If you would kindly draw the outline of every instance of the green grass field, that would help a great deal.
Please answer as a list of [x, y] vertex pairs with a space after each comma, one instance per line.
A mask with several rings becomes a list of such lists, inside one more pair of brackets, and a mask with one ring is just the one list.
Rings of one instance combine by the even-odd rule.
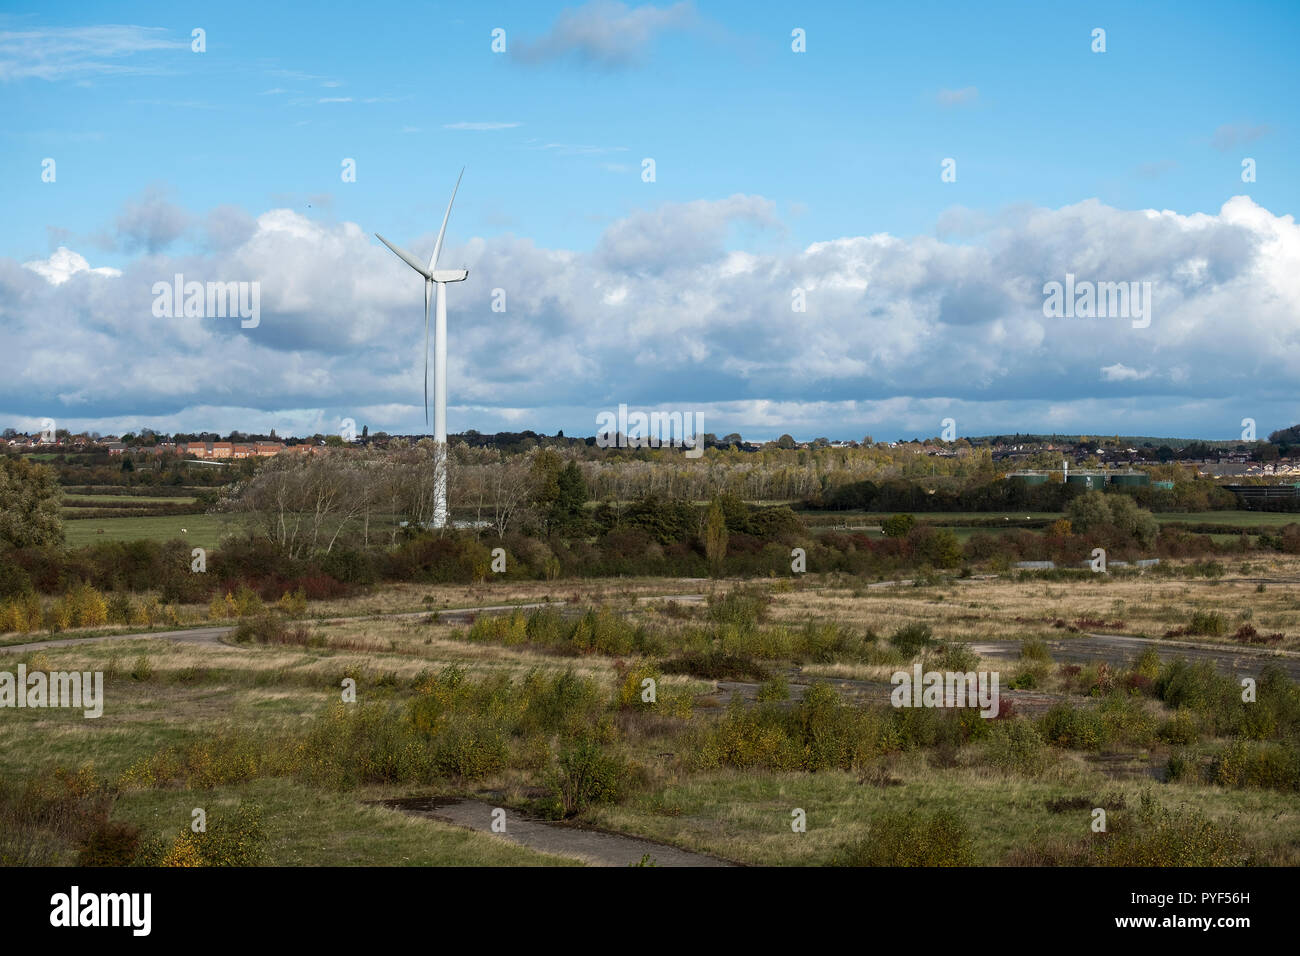
[[[64, 521], [65, 541], [69, 547], [75, 548], [103, 541], [131, 541], [144, 539], [163, 542], [179, 537], [198, 547], [215, 548], [223, 535], [234, 532], [237, 526], [233, 516], [193, 514], [155, 517], [76, 518]], [[182, 533], [182, 528], [187, 529], [187, 533]]]
[[1207, 523], [1264, 528], [1279, 528], [1291, 523], [1300, 522], [1300, 514], [1291, 513], [1233, 510], [1184, 513], [1156, 513], [1155, 517], [1160, 524], [1173, 523], [1184, 523], [1188, 524]]

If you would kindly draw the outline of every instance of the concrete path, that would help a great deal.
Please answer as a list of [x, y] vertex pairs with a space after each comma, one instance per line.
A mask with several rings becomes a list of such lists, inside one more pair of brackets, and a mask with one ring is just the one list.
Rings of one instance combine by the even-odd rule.
[[[1266, 663], [1275, 663], [1293, 680], [1300, 680], [1300, 652], [1230, 645], [1159, 640], [1126, 635], [1090, 633], [1078, 637], [1045, 641], [1056, 661], [1083, 663], [1098, 661], [1131, 663], [1149, 648], [1154, 648], [1164, 661], [1182, 656], [1191, 661], [1209, 660], [1222, 673], [1256, 673]], [[1021, 641], [971, 643], [971, 649], [981, 656], [1001, 659], [1018, 658]]]
[[166, 631], [121, 633], [78, 638], [52, 639], [4, 646], [0, 646], [0, 654], [12, 652], [21, 653], [29, 651], [118, 640], [148, 638], [197, 643], [219, 643], [222, 637], [236, 629], [232, 626], [213, 626]]
[[[201, 643], [217, 644], [237, 628], [233, 625], [217, 625], [167, 631], [139, 632], [127, 632], [78, 638], [50, 639], [0, 646], [0, 654], [11, 652], [15, 653], [106, 641], [146, 638]], [[302, 619], [304, 624], [332, 624], [389, 619], [420, 619], [437, 613], [439, 623], [469, 624], [476, 615], [508, 613], [518, 610], [528, 611], [546, 607], [559, 607], [570, 603], [562, 600], [519, 604], [497, 605], [457, 609], [427, 610], [386, 614]], [[702, 594], [682, 595], [650, 595], [636, 598], [640, 604], [655, 601], [675, 601], [688, 604], [699, 604], [707, 598]]]
[[421, 798], [412, 800], [385, 801], [386, 806], [416, 815], [431, 817], [479, 832], [488, 833], [542, 852], [576, 858], [593, 866], [632, 866], [648, 856], [648, 863], [662, 867], [728, 867], [736, 864], [715, 857], [691, 852], [643, 839], [579, 826], [536, 819], [510, 809], [504, 809], [505, 833], [494, 833], [492, 829], [494, 805], [486, 801], [452, 798]]

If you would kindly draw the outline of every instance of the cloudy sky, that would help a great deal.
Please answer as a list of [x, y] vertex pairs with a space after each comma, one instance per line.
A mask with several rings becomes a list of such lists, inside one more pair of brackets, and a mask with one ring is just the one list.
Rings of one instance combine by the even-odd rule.
[[[1015, 430], [1239, 438], [1246, 417], [1263, 433], [1300, 421], [1300, 229], [1296, 228], [1300, 10], [1294, 3], [1021, 5], [716, 3], [396, 4], [379, 17], [363, 7], [224, 3], [199, 14], [160, 4], [44, 5], [18, 0], [0, 13], [0, 322], [0, 427], [34, 428], [46, 416], [69, 428], [331, 432], [347, 417], [376, 431], [424, 431], [422, 282], [372, 237], [375, 231], [427, 258], [456, 175], [467, 166], [440, 266], [469, 268], [469, 281], [449, 287], [449, 427], [594, 434], [597, 413], [620, 405], [699, 412], [708, 432], [878, 439], [936, 435], [949, 417], [963, 436]], [[154, 286], [179, 274], [190, 282], [258, 282], [261, 320], [155, 315]], [[1150, 318], [1045, 316], [1045, 283], [1151, 283]]]

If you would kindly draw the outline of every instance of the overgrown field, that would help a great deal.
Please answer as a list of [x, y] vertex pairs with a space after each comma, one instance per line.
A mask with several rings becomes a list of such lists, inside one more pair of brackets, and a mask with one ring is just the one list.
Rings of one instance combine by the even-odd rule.
[[[250, 606], [224, 641], [179, 643], [146, 637], [0, 653], [0, 671], [102, 671], [104, 715], [93, 720], [69, 709], [0, 709], [0, 860], [6, 862], [194, 865], [321, 864], [542, 864], [563, 862], [512, 843], [377, 806], [388, 797], [468, 795], [555, 821], [585, 822], [746, 863], [814, 865], [1294, 865], [1300, 862], [1300, 690], [1283, 671], [1300, 629], [1295, 558], [1129, 576], [942, 578], [886, 587], [836, 576], [752, 584], [628, 581], [381, 588], [346, 600]], [[1003, 699], [994, 719], [970, 707], [910, 708], [889, 705], [890, 675], [919, 663], [924, 670], [998, 672]], [[1060, 648], [1115, 629], [1154, 638], [1132, 659], [1071, 663]], [[447, 607], [523, 603], [543, 606], [475, 615], [447, 612]], [[1223, 646], [1223, 659], [1185, 659], [1178, 642]], [[1234, 638], [1241, 624], [1284, 635], [1272, 644]], [[350, 600], [355, 613], [405, 612], [405, 616], [344, 618]], [[190, 829], [196, 808], [207, 814], [206, 833]], [[1242, 700], [1242, 677], [1255, 681], [1255, 699]], [[1105, 832], [1093, 831], [1098, 809], [1105, 811]]]

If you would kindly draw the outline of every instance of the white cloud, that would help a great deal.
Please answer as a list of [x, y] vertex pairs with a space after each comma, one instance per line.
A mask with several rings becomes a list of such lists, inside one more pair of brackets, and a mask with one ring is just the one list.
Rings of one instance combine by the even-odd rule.
[[160, 67], [134, 58], [139, 54], [161, 51], [190, 51], [190, 39], [170, 39], [166, 28], [125, 25], [103, 25], [82, 27], [55, 27], [0, 31], [0, 82], [34, 78], [50, 81], [66, 78], [84, 79], [90, 76], [109, 74], [137, 74], [162, 72]]
[[[508, 427], [508, 415], [524, 427], [585, 427], [588, 409], [630, 404], [708, 407], [719, 432], [759, 427], [851, 436], [913, 426], [930, 435], [949, 414], [967, 435], [1033, 427], [1156, 434], [1238, 424], [1243, 416], [1285, 426], [1277, 385], [1300, 377], [1300, 343], [1293, 330], [1300, 303], [1300, 228], [1241, 195], [1213, 214], [1118, 210], [1093, 200], [1057, 209], [1013, 209], [986, 215], [977, 244], [881, 235], [835, 237], [800, 249], [781, 248], [785, 227], [766, 197], [739, 195], [642, 209], [611, 223], [590, 250], [551, 249], [509, 234], [447, 247], [441, 262], [470, 268], [470, 280], [448, 288], [452, 427]], [[66, 282], [91, 266], [67, 248], [26, 267], [0, 257], [0, 353], [27, 355], [24, 368], [0, 384], [0, 415], [140, 417], [207, 427], [198, 410], [237, 405], [267, 418], [287, 409], [383, 409], [388, 420], [370, 419], [371, 431], [422, 428], [423, 306], [419, 282], [357, 224], [322, 222], [283, 208], [252, 217], [226, 208], [204, 217], [208, 251], [184, 256], [142, 252], [113, 282]], [[244, 331], [231, 319], [153, 319], [150, 286], [180, 271], [191, 281], [259, 281], [262, 295], [260, 327]], [[1151, 325], [1137, 330], [1125, 319], [1048, 319], [1043, 316], [1043, 284], [1069, 272], [1084, 281], [1152, 281], [1155, 299]], [[432, 234], [390, 237], [420, 257], [432, 251]], [[492, 289], [507, 289], [508, 312], [492, 312]], [[806, 312], [792, 311], [793, 289], [806, 290]]]
[[24, 267], [41, 276], [52, 285], [60, 285], [76, 274], [84, 272], [107, 277], [118, 277], [122, 274], [119, 270], [107, 267], [91, 268], [85, 257], [61, 245], [48, 259], [23, 263]]
[[1102, 379], [1109, 382], [1138, 381], [1149, 378], [1153, 374], [1151, 369], [1141, 371], [1125, 366], [1121, 362], [1101, 368]]

